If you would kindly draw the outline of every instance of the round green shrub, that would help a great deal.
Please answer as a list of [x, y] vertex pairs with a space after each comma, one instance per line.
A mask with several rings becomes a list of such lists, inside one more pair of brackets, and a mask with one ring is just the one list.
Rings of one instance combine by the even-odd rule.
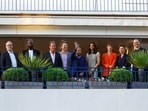
[[10, 68], [4, 71], [2, 76], [3, 78], [3, 80], [8, 81], [27, 81], [29, 77], [29, 75], [27, 71], [25, 69], [21, 68]]
[[49, 68], [43, 71], [43, 80], [46, 81], [67, 81], [68, 79], [68, 73], [61, 68], [55, 68], [49, 67]]
[[120, 69], [117, 68], [115, 69], [113, 69], [110, 74], [109, 77], [110, 82], [111, 81], [118, 82], [130, 82], [131, 81], [133, 77], [131, 72], [130, 71], [125, 69], [126, 68], [118, 68]]

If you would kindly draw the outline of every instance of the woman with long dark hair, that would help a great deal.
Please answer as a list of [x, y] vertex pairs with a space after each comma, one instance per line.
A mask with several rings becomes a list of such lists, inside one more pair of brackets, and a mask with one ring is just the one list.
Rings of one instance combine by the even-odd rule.
[[93, 80], [100, 80], [100, 78], [98, 79], [98, 68], [100, 64], [100, 51], [99, 53], [95, 43], [93, 42], [89, 44], [88, 54], [87, 52], [86, 57], [88, 64], [89, 70], [89, 74], [92, 78]]

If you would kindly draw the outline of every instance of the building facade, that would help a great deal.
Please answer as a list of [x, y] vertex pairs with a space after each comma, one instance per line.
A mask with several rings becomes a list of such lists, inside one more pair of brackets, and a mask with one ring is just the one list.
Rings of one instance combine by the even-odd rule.
[[89, 42], [96, 42], [100, 52], [102, 53], [106, 51], [106, 42], [112, 42], [115, 46], [115, 50], [117, 53], [117, 47], [120, 43], [124, 43], [130, 50], [132, 47], [132, 42], [133, 38], [140, 38], [142, 41], [142, 46], [148, 49], [147, 41], [148, 33], [148, 5], [147, 0], [142, 0], [144, 1], [138, 0], [135, 1], [131, 0], [98, 0], [0, 0], [0, 49], [1, 51], [5, 50], [5, 41], [9, 40], [13, 41], [15, 50], [19, 53], [23, 49], [25, 48], [25, 40], [29, 38], [33, 38], [36, 49], [37, 47], [43, 53], [48, 50], [48, 44], [50, 40], [55, 40], [59, 48], [60, 41], [64, 39], [68, 41], [70, 50], [74, 49], [73, 48], [73, 42], [76, 41], [80, 42], [84, 55], [87, 51]]

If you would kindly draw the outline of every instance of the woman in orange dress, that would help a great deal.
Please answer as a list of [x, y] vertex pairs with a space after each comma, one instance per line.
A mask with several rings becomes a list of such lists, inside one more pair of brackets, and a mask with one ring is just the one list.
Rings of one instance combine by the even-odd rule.
[[103, 68], [102, 77], [104, 77], [105, 81], [106, 79], [109, 75], [110, 71], [115, 67], [117, 56], [117, 54], [112, 52], [113, 48], [113, 45], [110, 43], [108, 43], [107, 46], [107, 52], [102, 55], [102, 64]]

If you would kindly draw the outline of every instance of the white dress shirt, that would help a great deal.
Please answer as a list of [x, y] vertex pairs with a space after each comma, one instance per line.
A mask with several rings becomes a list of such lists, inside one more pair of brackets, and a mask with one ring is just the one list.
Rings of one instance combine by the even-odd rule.
[[29, 53], [28, 51], [30, 59], [32, 60], [33, 58], [33, 50], [29, 50]]
[[62, 52], [61, 56], [62, 54], [61, 58], [62, 56], [63, 67], [66, 71], [67, 69], [67, 53], [63, 54]]
[[51, 58], [54, 65], [55, 62], [55, 52], [54, 54], [50, 52]]
[[16, 58], [13, 52], [8, 51], [10, 58], [11, 59], [12, 67], [17, 67], [17, 63]]

